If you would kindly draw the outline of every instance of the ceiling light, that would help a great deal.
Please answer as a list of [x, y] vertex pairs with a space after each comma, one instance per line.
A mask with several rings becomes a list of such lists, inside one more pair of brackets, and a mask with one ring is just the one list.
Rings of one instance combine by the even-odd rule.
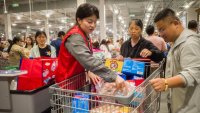
[[184, 5], [185, 9], [187, 9], [196, 1], [192, 1], [189, 3]]
[[12, 26], [16, 26], [18, 24], [14, 23], [13, 22]]
[[186, 10], [187, 9], [190, 7], [188, 3], [187, 5], [184, 6]]
[[46, 17], [49, 18], [50, 16], [49, 12], [48, 14], [47, 12]]
[[70, 26], [73, 26], [74, 24], [75, 23], [70, 23]]
[[17, 18], [16, 16], [17, 20], [21, 20], [21, 16], [17, 16]]
[[64, 28], [61, 26], [58, 28], [61, 30]]
[[52, 27], [52, 25], [50, 24], [47, 26]]
[[150, 13], [147, 13], [146, 16], [148, 19], [150, 17]]
[[148, 12], [151, 12], [153, 9], [153, 5], [152, 4], [148, 7], [147, 11], [148, 9]]
[[116, 8], [114, 11], [114, 14], [118, 14], [119, 12], [118, 8], [117, 10]]
[[65, 20], [63, 19], [60, 21], [63, 23], [65, 23]]
[[31, 26], [27, 26], [27, 29], [31, 28], [29, 27]]
[[118, 18], [121, 22], [122, 18], [120, 15]]
[[42, 23], [40, 21], [36, 21], [36, 24], [39, 25]]
[[97, 21], [98, 26], [100, 22], [101, 21]]
[[177, 12], [176, 15], [179, 16], [181, 12]]
[[19, 36], [21, 33], [18, 33]]

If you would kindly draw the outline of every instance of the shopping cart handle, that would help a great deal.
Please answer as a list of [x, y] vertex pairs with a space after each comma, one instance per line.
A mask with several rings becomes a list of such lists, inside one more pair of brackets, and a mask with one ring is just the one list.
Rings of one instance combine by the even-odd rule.
[[133, 60], [145, 62], [150, 62], [151, 60], [152, 59], [142, 58], [132, 58]]

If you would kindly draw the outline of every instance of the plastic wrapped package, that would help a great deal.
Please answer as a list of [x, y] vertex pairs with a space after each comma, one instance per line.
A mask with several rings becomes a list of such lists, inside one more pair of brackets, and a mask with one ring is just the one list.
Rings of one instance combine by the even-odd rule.
[[106, 95], [119, 96], [126, 96], [130, 93], [134, 91], [135, 87], [134, 83], [130, 82], [126, 82], [126, 83], [128, 87], [128, 89], [124, 88], [120, 90], [117, 90], [116, 85], [113, 81], [113, 83], [110, 83], [102, 81], [96, 84], [98, 85], [95, 86], [97, 93]]
[[105, 95], [107, 95], [115, 97], [115, 100], [120, 103], [123, 104], [129, 104], [134, 95], [134, 91], [135, 87], [134, 83], [128, 82], [126, 82], [127, 88], [124, 87], [123, 89], [118, 89], [116, 88], [116, 84], [114, 83], [109, 83], [102, 81], [100, 82], [95, 86], [97, 93]]

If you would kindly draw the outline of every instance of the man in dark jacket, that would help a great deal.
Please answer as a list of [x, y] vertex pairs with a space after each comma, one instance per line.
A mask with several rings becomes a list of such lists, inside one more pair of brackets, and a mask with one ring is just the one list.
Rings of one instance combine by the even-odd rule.
[[58, 38], [57, 39], [52, 41], [51, 44], [51, 45], [55, 47], [56, 51], [56, 56], [58, 56], [60, 48], [61, 43], [65, 35], [65, 32], [61, 31], [58, 33]]

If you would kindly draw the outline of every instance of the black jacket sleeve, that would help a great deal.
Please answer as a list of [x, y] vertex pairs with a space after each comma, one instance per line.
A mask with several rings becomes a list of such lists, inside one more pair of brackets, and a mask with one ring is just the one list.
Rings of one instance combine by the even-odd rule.
[[152, 54], [149, 58], [153, 61], [158, 63], [159, 62], [163, 60], [164, 56], [164, 52], [161, 52], [157, 47], [153, 45], [154, 44], [148, 41], [147, 44], [147, 46], [146, 46], [148, 50], [149, 50], [153, 53]]

